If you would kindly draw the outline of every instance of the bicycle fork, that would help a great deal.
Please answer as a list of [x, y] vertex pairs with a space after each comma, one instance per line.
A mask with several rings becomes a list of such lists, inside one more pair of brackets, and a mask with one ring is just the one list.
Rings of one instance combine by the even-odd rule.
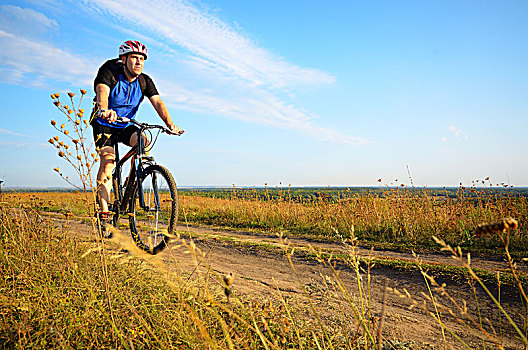
[[[147, 196], [148, 202], [145, 201], [144, 191], [143, 186], [143, 181], [139, 181], [137, 186], [138, 194], [139, 206], [147, 212], [156, 211], [156, 215], [161, 209], [161, 204], [159, 196], [159, 191], [157, 181], [157, 173], [153, 171], [151, 181], [153, 182], [150, 184], [146, 184], [149, 185]], [[138, 178], [143, 178], [144, 171], [143, 167], [139, 167]], [[154, 207], [151, 206], [153, 203]]]

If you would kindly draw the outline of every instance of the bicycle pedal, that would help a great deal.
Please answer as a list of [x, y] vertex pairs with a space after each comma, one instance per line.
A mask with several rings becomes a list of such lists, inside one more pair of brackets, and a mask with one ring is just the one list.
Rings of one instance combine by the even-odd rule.
[[154, 157], [150, 156], [142, 156], [141, 159], [147, 161], [154, 161]]
[[102, 229], [102, 234], [103, 238], [107, 238], [105, 239], [111, 238], [113, 237], [112, 226], [110, 225], [108, 225]]

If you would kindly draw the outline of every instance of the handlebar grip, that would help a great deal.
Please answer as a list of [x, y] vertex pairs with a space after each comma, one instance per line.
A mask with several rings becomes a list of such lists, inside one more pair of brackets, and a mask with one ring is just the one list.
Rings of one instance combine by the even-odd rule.
[[120, 117], [118, 116], [116, 120], [117, 122], [126, 123], [131, 122], [131, 119], [124, 117]]
[[163, 130], [163, 132], [167, 133], [167, 134], [180, 136], [186, 131], [184, 130], [180, 130], [180, 131], [176, 133], [172, 132], [169, 128], [156, 125], [151, 126], [147, 124], [143, 124], [136, 121], [132, 119], [124, 117], [120, 117], [118, 116], [116, 120], [117, 122], [126, 123], [132, 123], [145, 128], [145, 129], [152, 128], [159, 128]]
[[164, 132], [170, 135], [182, 136], [181, 135], [186, 131], [184, 130], [179, 130], [179, 132], [175, 133], [171, 131], [169, 130], [171, 129], [166, 128], [165, 127]]

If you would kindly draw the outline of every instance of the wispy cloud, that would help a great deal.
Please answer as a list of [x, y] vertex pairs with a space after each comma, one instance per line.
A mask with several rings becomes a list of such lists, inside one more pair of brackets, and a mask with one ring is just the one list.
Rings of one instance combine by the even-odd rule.
[[280, 128], [300, 131], [316, 139], [324, 141], [343, 144], [360, 145], [370, 143], [365, 139], [341, 133], [331, 128], [318, 126], [313, 118], [305, 111], [285, 102], [270, 92], [262, 89], [250, 89], [236, 82], [231, 82], [231, 90], [227, 93], [220, 89], [215, 93], [209, 94], [190, 90], [165, 80], [160, 80], [156, 83], [160, 86], [160, 90], [167, 101], [169, 106], [181, 108], [200, 113], [218, 114], [233, 119]]
[[469, 135], [460, 128], [455, 126], [449, 126], [448, 129], [455, 138], [457, 140], [462, 140], [466, 141], [469, 140]]
[[[156, 79], [163, 97], [169, 104], [199, 112], [206, 112], [244, 121], [300, 131], [320, 140], [346, 144], [364, 144], [369, 142], [361, 138], [343, 134], [330, 128], [317, 126], [315, 116], [299, 107], [295, 107], [295, 103], [278, 96], [284, 94], [289, 96], [292, 89], [302, 85], [318, 86], [331, 84], [335, 81], [334, 77], [320, 70], [300, 67], [287, 61], [254, 43], [241, 33], [204, 10], [196, 8], [184, 1], [169, 2], [161, 0], [147, 2], [136, 0], [129, 1], [121, 0], [87, 0], [90, 5], [122, 22], [127, 22], [143, 28], [142, 35], [160, 38], [163, 46], [180, 53], [165, 64], [165, 80]], [[199, 89], [184, 86], [173, 82], [183, 80], [170, 71], [166, 67], [179, 67], [193, 72], [193, 79], [202, 81]]]
[[51, 145], [41, 142], [20, 142], [10, 141], [0, 140], [0, 146], [6, 150], [10, 151], [11, 150], [22, 150], [20, 149], [26, 150], [30, 149], [35, 150], [49, 149]]
[[450, 126], [447, 128], [450, 134], [446, 136], [441, 137], [441, 141], [440, 150], [442, 153], [451, 155], [455, 153], [457, 148], [462, 144], [469, 139], [469, 136], [463, 132], [461, 128], [454, 126]]
[[0, 69], [5, 82], [17, 84], [29, 85], [40, 88], [48, 86], [50, 79], [58, 81], [69, 82], [82, 85], [91, 84], [91, 79], [97, 66], [88, 62], [85, 58], [79, 57], [61, 48], [57, 44], [51, 43], [46, 38], [55, 33], [60, 29], [57, 21], [36, 10], [12, 5], [0, 5], [0, 11], [0, 61]]
[[30, 137], [30, 136], [23, 134], [11, 131], [6, 129], [0, 128], [0, 133], [2, 133], [15, 136], [26, 137]]
[[123, 21], [136, 24], [154, 32], [199, 57], [206, 60], [218, 70], [222, 70], [254, 84], [278, 88], [290, 87], [305, 84], [326, 84], [335, 82], [335, 78], [320, 70], [299, 67], [290, 63], [253, 43], [247, 38], [227, 24], [210, 14], [183, 1], [172, 1], [156, 0], [147, 2], [139, 0], [92, 0], [88, 2], [96, 5], [111, 15]]
[[32, 23], [32, 29], [35, 30], [35, 27], [41, 26], [45, 28], [49, 28], [58, 27], [58, 23], [54, 20], [49, 18], [44, 14], [40, 12], [34, 10], [30, 8], [23, 8], [18, 6], [10, 5], [1, 5], [0, 8], [2, 12], [0, 16], [1, 22], [1, 26], [3, 29], [10, 28], [13, 32], [14, 27], [19, 28], [24, 28], [24, 23]]
[[20, 37], [6, 31], [0, 30], [0, 58], [2, 65], [8, 67], [11, 74], [7, 76], [7, 82], [18, 84], [23, 83], [27, 83], [36, 86], [41, 86], [50, 79], [84, 85], [90, 85], [93, 74], [96, 70], [97, 66], [88, 62], [87, 60], [72, 54], [47, 42]]
[[[146, 2], [135, 0], [130, 1], [86, 0], [85, 5], [95, 10], [95, 16], [110, 16], [128, 24], [128, 28], [133, 28], [144, 37], [158, 38], [157, 45], [175, 54], [168, 55], [162, 79], [159, 74], [154, 76], [163, 98], [167, 104], [202, 113], [208, 113], [243, 121], [299, 131], [319, 140], [345, 144], [364, 144], [369, 142], [361, 138], [344, 134], [332, 128], [317, 126], [317, 117], [296, 104], [292, 99], [292, 90], [301, 85], [321, 86], [333, 83], [335, 78], [320, 70], [300, 67], [285, 60], [258, 46], [239, 32], [207, 12], [198, 9], [183, 1], [168, 2], [161, 0]], [[54, 43], [38, 38], [32, 38], [31, 29], [33, 24], [26, 18], [33, 18], [38, 31], [46, 29], [52, 30], [58, 26], [57, 22], [36, 11], [12, 6], [7, 8], [11, 17], [26, 17], [25, 22], [18, 23], [19, 33], [25, 30], [30, 34], [15, 34], [0, 24], [0, 70], [6, 83], [29, 84], [35, 87], [49, 87], [50, 80], [61, 81], [83, 86], [90, 85], [100, 62], [95, 63], [94, 58], [76, 55]], [[166, 67], [181, 67], [177, 71]], [[8, 15], [2, 14], [0, 20]], [[126, 29], [129, 34], [134, 30]], [[182, 73], [187, 79], [181, 79]]]
[[462, 131], [463, 130], [454, 126], [449, 126], [449, 130], [451, 131], [453, 135], [457, 137], [457, 138], [460, 137]]

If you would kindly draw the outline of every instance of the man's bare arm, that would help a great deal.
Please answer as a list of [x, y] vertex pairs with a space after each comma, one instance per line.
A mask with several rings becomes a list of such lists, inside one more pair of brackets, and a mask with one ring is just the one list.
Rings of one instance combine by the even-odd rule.
[[108, 99], [110, 92], [110, 87], [105, 84], [96, 84], [96, 101], [100, 109], [105, 111], [102, 116], [102, 118], [110, 122], [115, 122], [117, 117], [116, 112], [112, 110], [108, 110]]
[[175, 133], [179, 132], [179, 127], [175, 126], [171, 119], [169, 112], [164, 103], [159, 95], [154, 95], [149, 98], [150, 101], [160, 117], [171, 131]]

